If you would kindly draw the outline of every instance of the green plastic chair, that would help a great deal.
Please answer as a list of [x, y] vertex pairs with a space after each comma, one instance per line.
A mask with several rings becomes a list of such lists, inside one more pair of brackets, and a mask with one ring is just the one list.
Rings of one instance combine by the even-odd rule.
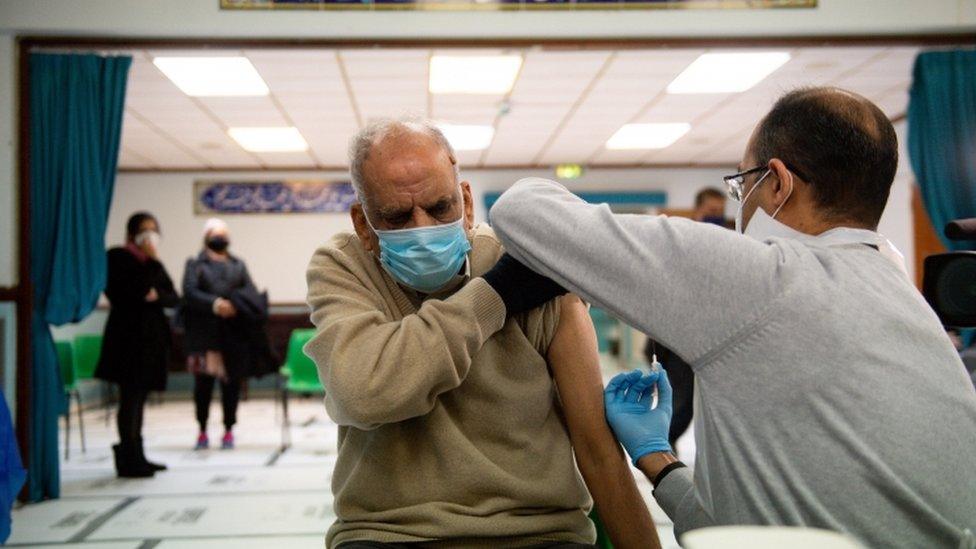
[[[73, 343], [73, 351], [75, 378], [80, 381], [94, 379], [94, 374], [99, 361], [104, 337], [100, 334], [82, 334], [75, 337]], [[111, 415], [111, 389], [108, 383], [103, 382], [101, 386], [102, 400], [105, 409], [104, 419], [108, 427]]]
[[283, 411], [282, 426], [282, 450], [287, 449], [291, 444], [289, 411], [288, 410], [288, 399], [289, 393], [309, 394], [324, 394], [325, 390], [319, 379], [316, 365], [303, 351], [303, 347], [315, 334], [315, 329], [296, 329], [291, 332], [286, 353], [285, 362], [279, 370], [280, 392]]
[[74, 365], [74, 355], [72, 342], [58, 340], [55, 344], [65, 393], [68, 398], [65, 414], [65, 458], [67, 462], [70, 458], [71, 405], [71, 399], [74, 398], [76, 403], [82, 453], [86, 453], [86, 447], [81, 397]]
[[82, 380], [93, 379], [99, 361], [103, 337], [98, 334], [82, 334], [75, 337], [73, 344], [73, 355], [75, 376], [77, 380]]

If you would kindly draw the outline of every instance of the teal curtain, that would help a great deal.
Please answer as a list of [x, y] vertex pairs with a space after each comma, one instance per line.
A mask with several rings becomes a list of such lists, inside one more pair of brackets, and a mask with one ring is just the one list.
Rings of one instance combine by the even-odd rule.
[[912, 166], [918, 182], [925, 207], [943, 243], [951, 250], [976, 249], [976, 241], [949, 241], [944, 237], [943, 228], [947, 222], [960, 218], [976, 217], [976, 50], [922, 52], [916, 59], [908, 113], [908, 145]]
[[34, 299], [32, 335], [31, 445], [28, 466], [29, 500], [34, 501], [59, 497], [58, 436], [58, 417], [65, 404], [55, 348], [49, 326], [82, 320], [95, 306], [106, 280], [105, 232], [115, 179], [126, 85], [131, 57], [106, 57], [94, 55], [32, 54], [30, 60], [30, 90], [31, 264]]

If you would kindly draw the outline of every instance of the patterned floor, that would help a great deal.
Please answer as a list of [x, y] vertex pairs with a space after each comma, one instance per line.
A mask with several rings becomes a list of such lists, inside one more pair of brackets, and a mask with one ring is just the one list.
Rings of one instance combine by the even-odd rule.
[[[87, 452], [80, 451], [77, 427], [73, 425], [70, 460], [62, 461], [62, 499], [22, 507], [14, 511], [13, 532], [7, 546], [66, 548], [146, 549], [245, 548], [322, 548], [325, 531], [334, 519], [329, 482], [335, 461], [337, 429], [325, 413], [318, 397], [294, 401], [291, 411], [293, 445], [281, 453], [280, 412], [272, 399], [253, 399], [240, 405], [236, 450], [191, 451], [196, 433], [191, 401], [171, 401], [151, 404], [147, 409], [145, 440], [149, 458], [166, 463], [171, 469], [151, 479], [123, 480], [115, 478], [109, 446], [117, 439], [102, 410], [87, 411], [85, 417]], [[638, 484], [650, 504], [665, 548], [677, 547], [668, 519], [650, 498], [650, 484], [641, 477]], [[211, 417], [210, 441], [218, 443], [222, 432], [219, 407], [215, 404]]]

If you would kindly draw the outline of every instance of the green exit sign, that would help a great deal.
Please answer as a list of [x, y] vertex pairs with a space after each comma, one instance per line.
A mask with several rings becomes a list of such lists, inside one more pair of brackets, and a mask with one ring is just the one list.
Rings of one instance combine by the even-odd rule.
[[556, 178], [563, 179], [575, 179], [581, 177], [583, 173], [583, 167], [578, 164], [562, 164], [555, 167]]

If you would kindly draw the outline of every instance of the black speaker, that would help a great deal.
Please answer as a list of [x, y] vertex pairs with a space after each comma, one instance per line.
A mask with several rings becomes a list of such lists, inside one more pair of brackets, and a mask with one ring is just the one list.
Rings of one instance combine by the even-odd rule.
[[962, 251], [929, 256], [924, 261], [923, 294], [945, 326], [961, 328], [976, 327], [976, 251]]

